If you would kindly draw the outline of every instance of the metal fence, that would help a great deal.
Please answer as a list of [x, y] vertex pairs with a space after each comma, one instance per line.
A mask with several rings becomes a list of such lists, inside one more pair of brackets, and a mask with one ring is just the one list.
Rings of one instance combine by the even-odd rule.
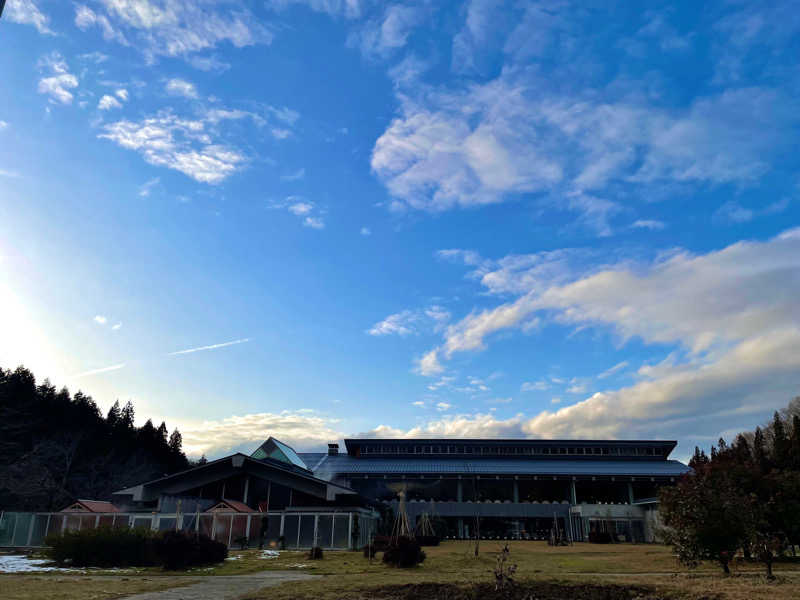
[[201, 533], [230, 546], [244, 545], [253, 546], [262, 543], [267, 547], [278, 547], [282, 543], [288, 549], [303, 549], [319, 546], [326, 549], [347, 549], [364, 546], [375, 532], [377, 521], [376, 515], [363, 512], [348, 511], [344, 512], [277, 512], [244, 514], [219, 512], [209, 513], [46, 513], [0, 512], [0, 547], [43, 547], [48, 536], [61, 534], [67, 531], [78, 531], [103, 527], [116, 528], [130, 527], [161, 531], [174, 530]]

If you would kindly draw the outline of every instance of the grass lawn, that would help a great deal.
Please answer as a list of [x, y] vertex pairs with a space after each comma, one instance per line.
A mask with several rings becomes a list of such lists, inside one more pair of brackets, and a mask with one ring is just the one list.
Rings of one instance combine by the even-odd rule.
[[91, 576], [73, 575], [69, 576], [55, 575], [22, 574], [18, 575], [0, 575], [0, 597], [4, 600], [103, 600], [120, 598], [134, 594], [161, 590], [186, 585], [175, 578], [166, 578], [134, 576], [130, 577]]
[[[139, 592], [186, 585], [181, 576], [241, 575], [268, 570], [297, 570], [322, 577], [310, 581], [292, 582], [245, 595], [242, 600], [392, 600], [455, 598], [451, 590], [437, 591], [433, 584], [456, 584], [463, 587], [492, 583], [496, 556], [501, 547], [499, 542], [481, 541], [479, 558], [474, 557], [472, 543], [453, 541], [425, 549], [428, 558], [419, 568], [395, 569], [383, 565], [379, 556], [371, 563], [358, 552], [327, 552], [322, 560], [309, 562], [305, 552], [282, 551], [277, 558], [264, 559], [258, 550], [230, 551], [230, 559], [218, 566], [173, 573], [154, 568], [129, 574], [93, 572], [89, 575], [67, 575], [55, 573], [0, 575], [0, 599], [5, 600], [89, 600], [96, 598], [118, 598]], [[766, 582], [761, 564], [741, 562], [732, 565], [733, 576], [725, 578], [715, 564], [704, 564], [692, 572], [679, 565], [668, 547], [653, 545], [612, 545], [576, 544], [570, 547], [549, 547], [543, 542], [510, 542], [511, 562], [518, 565], [516, 580], [520, 583], [556, 582], [573, 586], [599, 585], [642, 586], [654, 590], [659, 598], [731, 600], [800, 600], [800, 562], [783, 562], [775, 564], [776, 582]], [[429, 589], [408, 589], [409, 584], [432, 584]], [[583, 596], [569, 592], [556, 597], [566, 600]]]
[[[543, 542], [510, 542], [511, 562], [518, 565], [517, 581], [560, 581], [575, 584], [595, 584], [646, 585], [677, 598], [719, 597], [734, 600], [756, 599], [785, 600], [800, 598], [800, 563], [779, 563], [774, 568], [779, 580], [767, 584], [762, 575], [763, 569], [760, 564], [740, 563], [732, 566], [733, 576], [725, 579], [716, 565], [706, 564], [691, 572], [679, 565], [668, 547], [653, 545], [605, 545], [579, 544], [569, 547], [549, 547]], [[283, 552], [279, 558], [258, 562], [263, 568], [276, 569], [302, 568], [305, 573], [324, 575], [320, 579], [293, 583], [246, 596], [247, 600], [333, 600], [394, 597], [385, 587], [414, 583], [454, 583], [466, 585], [494, 582], [492, 573], [500, 543], [481, 542], [480, 554], [477, 560], [473, 554], [473, 545], [468, 542], [446, 542], [438, 547], [426, 548], [427, 560], [418, 568], [405, 570], [386, 567], [376, 559], [372, 564], [359, 553], [328, 552], [322, 561], [306, 561], [303, 553]], [[243, 556], [235, 562], [239, 569], [247, 569], [255, 559], [252, 552], [231, 552]]]

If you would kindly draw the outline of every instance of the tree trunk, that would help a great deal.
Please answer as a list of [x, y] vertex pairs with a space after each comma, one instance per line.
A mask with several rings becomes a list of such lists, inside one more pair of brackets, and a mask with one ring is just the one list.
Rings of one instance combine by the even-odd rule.
[[765, 561], [766, 569], [766, 573], [767, 579], [771, 580], [775, 578], [773, 574], [772, 565], [772, 560], [770, 559]]
[[722, 566], [725, 575], [730, 575], [730, 571], [729, 567], [728, 562], [727, 560], [721, 560], [720, 562]]

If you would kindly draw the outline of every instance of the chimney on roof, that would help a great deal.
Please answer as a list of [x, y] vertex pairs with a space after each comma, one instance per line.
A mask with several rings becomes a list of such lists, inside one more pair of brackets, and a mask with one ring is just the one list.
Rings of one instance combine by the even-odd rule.
[[339, 447], [338, 443], [329, 443], [328, 446], [328, 455], [331, 456], [337, 456], [339, 452]]

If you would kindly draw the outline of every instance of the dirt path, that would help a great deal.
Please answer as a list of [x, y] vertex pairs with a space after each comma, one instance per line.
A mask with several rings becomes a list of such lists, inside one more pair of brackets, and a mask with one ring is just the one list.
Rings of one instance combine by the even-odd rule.
[[249, 592], [290, 581], [313, 579], [320, 576], [311, 575], [294, 571], [266, 571], [258, 573], [232, 576], [208, 576], [196, 578], [198, 582], [188, 586], [159, 591], [126, 596], [123, 600], [231, 600]]

